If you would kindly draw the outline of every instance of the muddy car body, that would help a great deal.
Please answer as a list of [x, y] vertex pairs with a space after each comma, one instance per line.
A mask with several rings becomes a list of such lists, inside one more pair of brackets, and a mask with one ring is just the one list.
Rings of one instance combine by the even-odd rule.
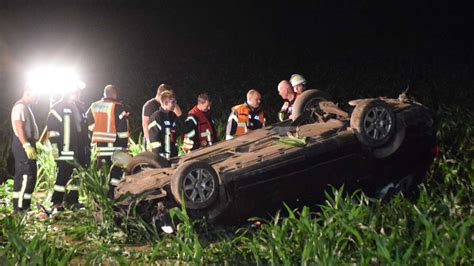
[[[380, 98], [351, 101], [349, 107], [341, 108], [327, 100], [327, 96], [315, 89], [303, 93], [296, 101], [291, 119], [206, 148], [200, 149], [167, 161], [150, 153], [139, 154], [127, 162], [127, 175], [116, 188], [116, 197], [123, 197], [119, 205], [125, 207], [140, 201], [140, 213], [150, 216], [160, 215], [170, 208], [183, 204], [192, 217], [205, 217], [211, 221], [241, 221], [255, 215], [260, 215], [282, 204], [307, 199], [321, 199], [329, 185], [338, 186], [343, 184], [354, 189], [361, 188], [371, 195], [385, 195], [391, 191], [408, 191], [420, 182], [432, 161], [435, 144], [432, 112], [422, 105], [401, 95], [399, 99]], [[295, 146], [283, 140], [294, 140]]]

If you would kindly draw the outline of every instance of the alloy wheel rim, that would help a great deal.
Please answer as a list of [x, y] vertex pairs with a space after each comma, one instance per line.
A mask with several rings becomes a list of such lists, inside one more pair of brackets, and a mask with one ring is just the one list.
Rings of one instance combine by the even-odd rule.
[[214, 192], [215, 188], [215, 183], [212, 174], [206, 169], [199, 168], [191, 170], [184, 178], [183, 181], [183, 190], [185, 198], [191, 202], [196, 203], [200, 203], [205, 202], [211, 198]]
[[389, 134], [392, 128], [393, 124], [392, 118], [386, 108], [378, 106], [370, 109], [367, 113], [364, 119], [364, 124], [363, 122], [364, 129], [368, 136], [374, 140], [380, 140], [386, 138]]

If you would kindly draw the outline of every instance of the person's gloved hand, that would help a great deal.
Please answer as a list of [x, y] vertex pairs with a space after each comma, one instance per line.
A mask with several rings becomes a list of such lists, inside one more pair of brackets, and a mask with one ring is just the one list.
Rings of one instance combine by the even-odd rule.
[[147, 142], [146, 147], [146, 151], [152, 152], [153, 149], [151, 143]]
[[59, 157], [59, 150], [56, 144], [53, 144], [52, 147], [52, 154], [54, 159], [60, 158]]
[[22, 145], [26, 153], [28, 159], [31, 160], [36, 160], [37, 157], [36, 150], [31, 144], [27, 142], [28, 143], [26, 143]]

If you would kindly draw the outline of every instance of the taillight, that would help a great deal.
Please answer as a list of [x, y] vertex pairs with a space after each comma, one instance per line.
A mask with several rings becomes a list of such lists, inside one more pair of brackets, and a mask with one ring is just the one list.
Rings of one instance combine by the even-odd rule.
[[434, 157], [437, 157], [440, 153], [440, 148], [437, 146], [435, 146], [431, 148], [431, 152]]

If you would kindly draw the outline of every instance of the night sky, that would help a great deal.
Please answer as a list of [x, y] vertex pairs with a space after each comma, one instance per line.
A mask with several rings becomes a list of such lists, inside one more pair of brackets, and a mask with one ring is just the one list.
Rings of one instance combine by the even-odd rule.
[[87, 86], [83, 101], [88, 103], [99, 98], [103, 87], [111, 82], [122, 88], [122, 98], [137, 117], [142, 103], [153, 96], [157, 85], [169, 82], [176, 90], [181, 104], [190, 108], [198, 92], [207, 91], [214, 96], [217, 110], [226, 110], [250, 88], [254, 87], [262, 91], [268, 109], [277, 108], [281, 102], [276, 91], [277, 83], [295, 73], [301, 73], [308, 79], [310, 87], [331, 91], [341, 100], [357, 96], [368, 97], [367, 92], [391, 95], [407, 87], [423, 87], [423, 91], [434, 91], [430, 104], [438, 104], [456, 89], [463, 92], [454, 94], [472, 96], [473, 80], [473, 41], [474, 9], [467, 5], [445, 1], [341, 1], [214, 1], [41, 1], [0, 1], [0, 82], [2, 114], [9, 110], [24, 82], [24, 74], [34, 63], [55, 62], [75, 65]]

